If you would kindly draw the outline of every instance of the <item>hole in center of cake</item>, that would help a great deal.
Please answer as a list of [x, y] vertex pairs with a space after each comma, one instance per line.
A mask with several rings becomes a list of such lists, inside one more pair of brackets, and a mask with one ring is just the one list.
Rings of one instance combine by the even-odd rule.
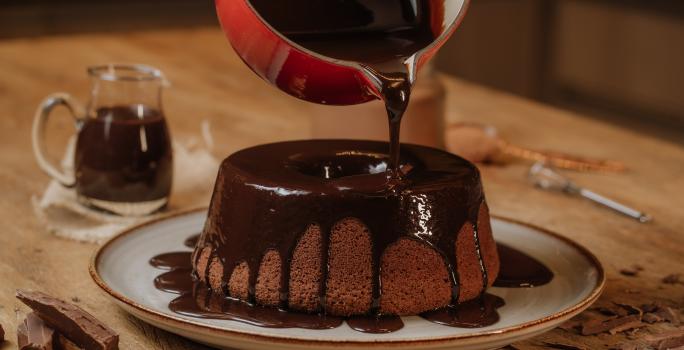
[[291, 157], [289, 166], [299, 172], [311, 176], [326, 179], [335, 179], [352, 176], [380, 174], [387, 171], [389, 160], [388, 156], [384, 154], [368, 153], [348, 151], [327, 155], [309, 155], [299, 154]]

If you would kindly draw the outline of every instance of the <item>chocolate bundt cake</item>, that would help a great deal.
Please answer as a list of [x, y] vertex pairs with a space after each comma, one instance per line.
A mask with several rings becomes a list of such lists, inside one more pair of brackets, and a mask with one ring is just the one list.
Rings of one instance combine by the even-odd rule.
[[321, 312], [341, 316], [374, 313], [401, 315], [415, 314], [479, 297], [494, 281], [499, 271], [499, 262], [479, 173], [474, 165], [455, 155], [432, 148], [405, 144], [401, 146], [401, 180], [387, 185], [387, 143], [370, 141], [334, 140], [309, 140], [277, 143], [257, 146], [234, 153], [221, 163], [205, 226], [193, 255], [194, 275], [214, 292], [258, 304], [308, 312]]

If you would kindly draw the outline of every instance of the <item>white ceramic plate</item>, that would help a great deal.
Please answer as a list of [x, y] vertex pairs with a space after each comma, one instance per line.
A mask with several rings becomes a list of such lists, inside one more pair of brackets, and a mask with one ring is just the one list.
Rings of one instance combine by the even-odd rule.
[[148, 264], [150, 258], [163, 252], [190, 250], [182, 244], [186, 238], [201, 231], [206, 215], [205, 209], [176, 215], [138, 226], [114, 237], [98, 250], [91, 261], [90, 272], [95, 282], [124, 309], [139, 318], [155, 326], [205, 344], [225, 348], [254, 349], [331, 349], [335, 348], [374, 349], [406, 348], [419, 349], [488, 349], [500, 347], [548, 331], [585, 309], [598, 298], [605, 284], [604, 272], [599, 262], [589, 251], [573, 242], [556, 234], [524, 224], [505, 219], [493, 218], [492, 223], [496, 240], [526, 253], [541, 261], [553, 271], [555, 276], [552, 282], [544, 286], [528, 289], [490, 288], [488, 292], [504, 297], [506, 305], [499, 309], [500, 321], [492, 326], [475, 329], [456, 328], [435, 324], [418, 317], [404, 317], [404, 329], [388, 334], [370, 334], [354, 331], [345, 324], [335, 329], [321, 330], [263, 328], [233, 321], [200, 319], [173, 313], [168, 308], [168, 303], [177, 296], [157, 290], [153, 285], [153, 280], [161, 272]]

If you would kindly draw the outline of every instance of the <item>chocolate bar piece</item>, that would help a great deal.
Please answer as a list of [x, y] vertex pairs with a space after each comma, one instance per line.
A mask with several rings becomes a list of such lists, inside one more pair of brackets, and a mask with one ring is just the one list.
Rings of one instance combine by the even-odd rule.
[[41, 318], [50, 326], [80, 347], [91, 350], [118, 350], [119, 335], [88, 313], [79, 307], [65, 302], [40, 292], [32, 291], [17, 290], [16, 296], [21, 301], [32, 309]]
[[23, 322], [19, 325], [17, 330], [18, 346], [19, 350], [53, 350], [54, 330], [46, 325], [33, 311], [27, 315]]
[[591, 319], [587, 321], [582, 324], [581, 335], [592, 335], [607, 332], [613, 329], [623, 330], [627, 330], [621, 328], [626, 325], [631, 326], [627, 329], [630, 329], [641, 325], [639, 325], [641, 318], [639, 315], [631, 315], [617, 318], [616, 317], [605, 320], [595, 319]]
[[56, 344], [56, 348], [59, 350], [83, 350], [85, 349], [77, 345], [61, 334], [57, 333], [56, 333], [54, 341]]

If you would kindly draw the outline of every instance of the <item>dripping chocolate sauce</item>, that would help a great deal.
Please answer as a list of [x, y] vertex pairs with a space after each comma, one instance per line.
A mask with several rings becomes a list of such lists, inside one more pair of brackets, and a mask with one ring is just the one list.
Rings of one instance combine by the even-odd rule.
[[[399, 316], [377, 315], [356, 316], [345, 318], [332, 316], [321, 313], [313, 314], [293, 312], [284, 309], [265, 307], [218, 295], [192, 277], [191, 252], [173, 252], [157, 255], [150, 260], [150, 265], [167, 271], [155, 278], [154, 284], [157, 289], [180, 295], [169, 303], [169, 308], [174, 312], [192, 317], [238, 321], [261, 327], [278, 328], [328, 329], [339, 327], [344, 320], [352, 329], [367, 333], [390, 333], [403, 328], [403, 322]], [[497, 310], [505, 304], [505, 299], [485, 292], [481, 297], [473, 300], [422, 313], [421, 317], [431, 322], [453, 327], [466, 328], [478, 328], [495, 324], [500, 319]], [[500, 274], [493, 285], [510, 288], [525, 288], [547, 284], [552, 280], [553, 274], [548, 268], [535, 259], [513, 248], [497, 243], [501, 264]], [[185, 246], [193, 246], [197, 238], [197, 234], [185, 241]]]

